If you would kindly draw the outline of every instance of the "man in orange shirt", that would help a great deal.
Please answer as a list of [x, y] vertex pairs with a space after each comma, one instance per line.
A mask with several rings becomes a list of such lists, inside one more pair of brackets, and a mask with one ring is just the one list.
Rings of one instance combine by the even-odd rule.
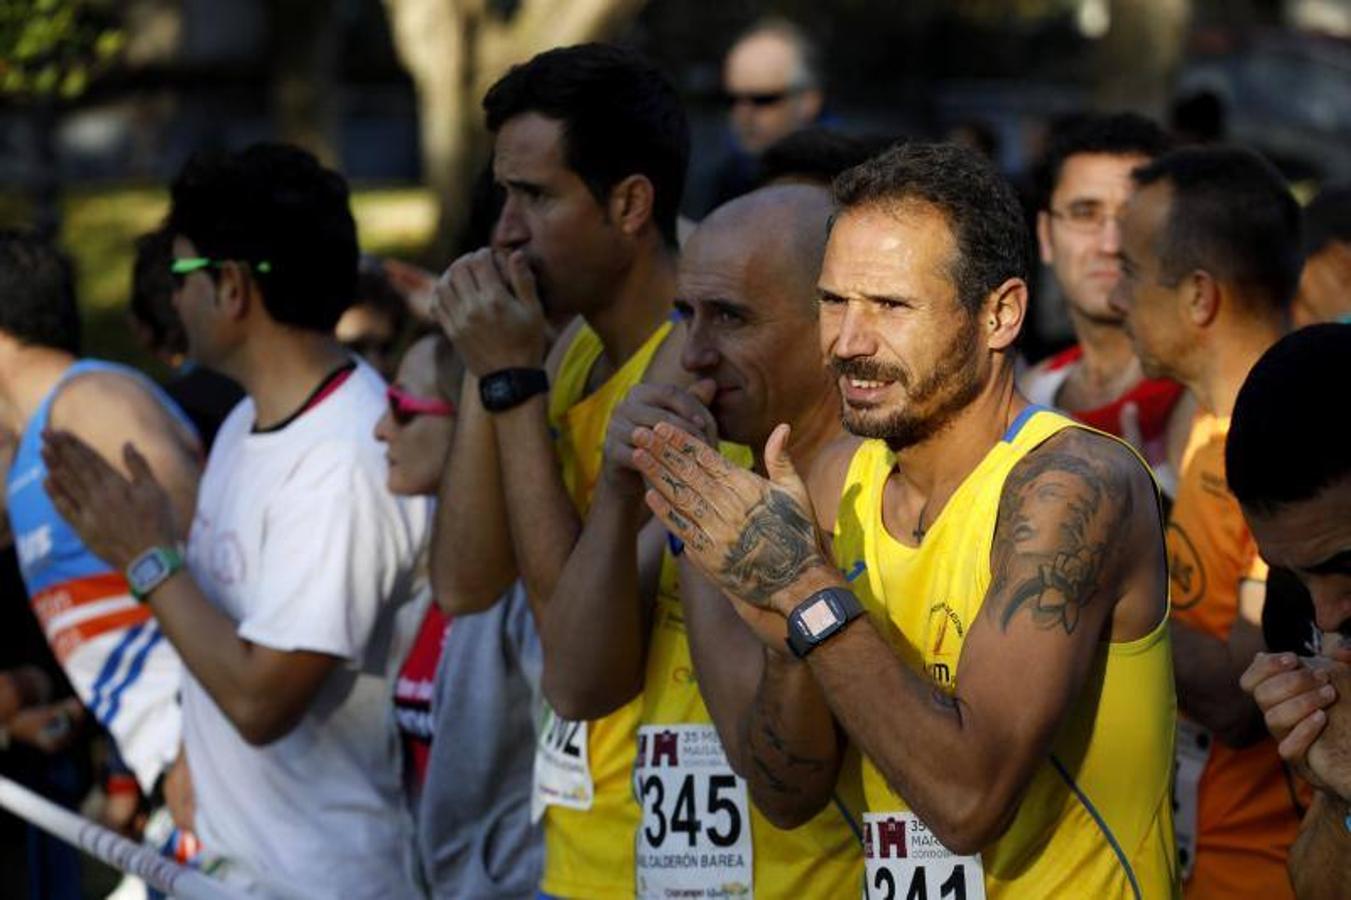
[[1121, 213], [1122, 281], [1112, 300], [1127, 316], [1127, 327], [1147, 375], [1172, 377], [1193, 392], [1201, 409], [1187, 446], [1167, 537], [1172, 586], [1174, 659], [1180, 711], [1175, 802], [1180, 859], [1187, 899], [1293, 896], [1284, 865], [1303, 810], [1295, 780], [1283, 765], [1256, 706], [1240, 689], [1239, 676], [1263, 647], [1260, 622], [1267, 571], [1225, 478], [1224, 448], [1234, 402], [1242, 382], [1260, 355], [1280, 337], [1300, 272], [1299, 209], [1281, 176], [1263, 159], [1245, 150], [1192, 148], [1171, 152], [1131, 173], [1136, 190]]

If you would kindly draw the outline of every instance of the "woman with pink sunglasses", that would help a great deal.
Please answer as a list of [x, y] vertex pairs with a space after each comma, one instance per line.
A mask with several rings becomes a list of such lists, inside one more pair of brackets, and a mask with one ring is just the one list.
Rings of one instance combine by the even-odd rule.
[[[538, 641], [523, 592], [517, 591], [487, 612], [451, 620], [431, 601], [396, 683], [395, 712], [405, 749], [405, 781], [416, 820], [419, 868], [431, 896], [438, 898], [534, 898], [542, 856], [541, 835], [528, 817], [534, 743], [532, 716], [542, 663]], [[387, 445], [388, 488], [394, 494], [435, 496], [455, 431], [455, 398], [460, 396], [465, 371], [445, 336], [436, 333], [413, 342], [402, 359], [395, 382], [387, 388], [388, 408], [375, 427], [375, 437]]]

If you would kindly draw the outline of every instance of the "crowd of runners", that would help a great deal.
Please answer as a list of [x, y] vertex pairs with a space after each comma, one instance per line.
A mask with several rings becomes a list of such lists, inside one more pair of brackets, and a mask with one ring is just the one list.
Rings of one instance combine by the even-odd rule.
[[[495, 187], [474, 197], [484, 244], [435, 274], [361, 258], [345, 180], [300, 149], [275, 143], [193, 158], [173, 181], [168, 218], [139, 244], [132, 304], [146, 339], [177, 374], [163, 387], [130, 368], [83, 357], [70, 270], [58, 249], [23, 232], [0, 232], [0, 419], [7, 451], [7, 518], [27, 598], [60, 672], [0, 658], [0, 722], [5, 740], [56, 755], [82, 730], [102, 732], [111, 747], [105, 819], [248, 896], [344, 898], [1167, 898], [1351, 897], [1351, 435], [1338, 397], [1350, 384], [1351, 196], [1333, 187], [1303, 210], [1278, 170], [1249, 148], [1183, 144], [1141, 115], [1082, 113], [1055, 124], [1031, 204], [968, 142], [862, 142], [819, 127], [821, 94], [805, 39], [784, 22], [767, 22], [737, 42], [724, 75], [740, 153], [710, 188], [714, 208], [695, 224], [680, 217], [691, 139], [677, 91], [637, 53], [595, 44], [551, 50], [513, 68], [483, 97]], [[1035, 362], [1026, 353], [1033, 288], [1062, 297], [1076, 343]], [[391, 335], [362, 325], [410, 316], [418, 327], [400, 361]], [[30, 856], [29, 879], [64, 897], [40, 853]], [[1054, 284], [1036, 285], [1037, 256]]]

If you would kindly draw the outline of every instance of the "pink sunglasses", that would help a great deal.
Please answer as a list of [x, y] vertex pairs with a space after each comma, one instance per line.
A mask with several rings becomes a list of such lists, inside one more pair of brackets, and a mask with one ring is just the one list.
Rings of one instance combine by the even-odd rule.
[[390, 415], [398, 426], [405, 426], [419, 415], [428, 415], [441, 417], [454, 415], [455, 407], [451, 402], [437, 398], [422, 397], [406, 392], [395, 384], [387, 385], [386, 394]]

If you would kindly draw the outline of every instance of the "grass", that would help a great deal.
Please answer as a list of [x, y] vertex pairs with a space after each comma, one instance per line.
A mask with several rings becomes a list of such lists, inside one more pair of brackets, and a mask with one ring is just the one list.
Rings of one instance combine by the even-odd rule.
[[[88, 355], [125, 362], [158, 374], [163, 374], [137, 343], [126, 321], [126, 303], [129, 292], [134, 238], [158, 225], [167, 211], [168, 194], [162, 186], [114, 185], [70, 189], [62, 199], [61, 245], [73, 258], [77, 273], [77, 288], [84, 319], [84, 349]], [[410, 259], [415, 258], [430, 238], [435, 224], [435, 207], [429, 192], [417, 186], [371, 186], [354, 188], [353, 207], [363, 251]], [[0, 195], [0, 225], [24, 225], [28, 208], [22, 198]]]

